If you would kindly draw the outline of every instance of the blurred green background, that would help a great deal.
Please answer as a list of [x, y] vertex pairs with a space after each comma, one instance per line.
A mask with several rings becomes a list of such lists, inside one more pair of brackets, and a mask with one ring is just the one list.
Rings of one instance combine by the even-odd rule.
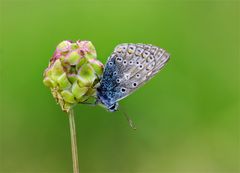
[[79, 106], [75, 108], [76, 116], [80, 171], [87, 173], [236, 173], [240, 171], [239, 156], [240, 152], [239, 134], [240, 94], [239, 90], [240, 26], [240, 1], [222, 0], [197, 1], [185, 0], [178, 1], [172, 0], [121, 0], [117, 1], [107, 0], [52, 0], [1, 0], [0, 9], [1, 14], [0, 32], [0, 55], [1, 59], [0, 80], [0, 173], [72, 173], [70, 141], [68, 119], [52, 97], [50, 91], [42, 83], [42, 75], [57, 44], [65, 39], [78, 40], [91, 40], [97, 49], [99, 59], [104, 62], [117, 44], [125, 42], [139, 42], [155, 44], [168, 50], [171, 54], [171, 59], [164, 69], [146, 85], [120, 103], [132, 118], [137, 126], [137, 131], [131, 130], [122, 114], [118, 112], [110, 113], [99, 107]]

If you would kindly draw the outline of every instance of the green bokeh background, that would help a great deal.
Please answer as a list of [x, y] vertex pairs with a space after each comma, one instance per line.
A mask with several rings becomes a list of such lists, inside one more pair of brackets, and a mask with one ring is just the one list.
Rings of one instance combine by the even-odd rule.
[[185, 0], [178, 1], [172, 0], [121, 0], [117, 1], [109, 0], [52, 0], [1, 0], [0, 9], [0, 59], [0, 163], [0, 173], [68, 173], [72, 172], [69, 128], [67, 115], [62, 112], [52, 97], [49, 90], [42, 83], [42, 74], [57, 44], [61, 41], [67, 39], [75, 40], [80, 39], [91, 40], [96, 47], [99, 59], [104, 62], [117, 44], [125, 42], [139, 42], [155, 44], [168, 50], [171, 54], [171, 59], [164, 69], [146, 85], [120, 103], [132, 118], [137, 126], [137, 131], [131, 130], [120, 112], [110, 113], [99, 107], [79, 106], [75, 108], [76, 116], [80, 168], [81, 172], [90, 173], [236, 173], [240, 171], [239, 166], [239, 127], [240, 103], [239, 82], [240, 12], [240, 1], [222, 0], [197, 1]]

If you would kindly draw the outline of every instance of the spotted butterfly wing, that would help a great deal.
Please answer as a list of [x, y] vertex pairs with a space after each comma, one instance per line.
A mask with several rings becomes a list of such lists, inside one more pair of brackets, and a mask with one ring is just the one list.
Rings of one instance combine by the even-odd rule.
[[157, 73], [159, 72], [169, 59], [170, 55], [163, 49], [156, 46], [144, 44], [121, 44], [116, 47], [111, 55], [108, 60], [104, 70], [103, 77], [97, 90], [98, 100], [106, 107], [111, 111], [116, 110], [116, 106], [117, 102], [127, 96], [133, 92], [138, 88], [143, 85]]

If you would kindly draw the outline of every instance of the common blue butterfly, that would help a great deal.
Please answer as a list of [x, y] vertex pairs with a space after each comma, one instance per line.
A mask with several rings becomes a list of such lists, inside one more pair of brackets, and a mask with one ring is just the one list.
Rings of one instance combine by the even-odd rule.
[[113, 53], [108, 58], [100, 84], [97, 89], [97, 103], [103, 105], [108, 111], [113, 112], [118, 110], [118, 101], [126, 97], [132, 93], [137, 89], [143, 85], [154, 76], [159, 72], [169, 59], [170, 55], [164, 49], [148, 44], [139, 44], [125, 43], [116, 46]]

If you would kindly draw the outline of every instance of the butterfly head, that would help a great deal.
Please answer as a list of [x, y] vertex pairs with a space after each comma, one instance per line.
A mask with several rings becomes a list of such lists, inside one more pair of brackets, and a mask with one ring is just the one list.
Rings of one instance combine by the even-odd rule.
[[98, 104], [106, 109], [110, 112], [114, 112], [118, 110], [118, 106], [119, 106], [118, 102], [112, 102], [107, 99], [106, 99], [103, 97], [98, 96], [97, 101]]
[[113, 112], [117, 111], [118, 109], [118, 103], [117, 102], [108, 107], [106, 107], [108, 111]]
[[100, 102], [101, 107], [102, 106], [110, 112], [114, 112], [118, 110], [118, 105], [120, 105], [116, 102], [110, 105], [106, 104], [107, 103]]

